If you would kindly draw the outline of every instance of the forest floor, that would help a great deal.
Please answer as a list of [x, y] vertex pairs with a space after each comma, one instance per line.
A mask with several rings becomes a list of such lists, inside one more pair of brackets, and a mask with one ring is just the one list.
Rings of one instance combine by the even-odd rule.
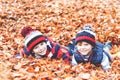
[[53, 41], [62, 45], [66, 46], [70, 41], [83, 26], [85, 24], [91, 24], [93, 25], [93, 29], [96, 33], [96, 40], [101, 42], [104, 43], [109, 40], [112, 42], [112, 49], [110, 50], [111, 54], [117, 54], [120, 50], [120, 0], [0, 0], [0, 80], [120, 80], [120, 58], [116, 57], [114, 61], [111, 63], [112, 69], [108, 72], [103, 71], [100, 67], [95, 67], [95, 66], [88, 63], [84, 64], [80, 64], [76, 66], [72, 66], [72, 65], [61, 60], [41, 59], [34, 59], [30, 57], [26, 58], [18, 59], [13, 58], [14, 54], [20, 50], [24, 44], [24, 39], [21, 35], [21, 30], [23, 26], [30, 25], [34, 29], [40, 30], [43, 34], [48, 36], [53, 39]]

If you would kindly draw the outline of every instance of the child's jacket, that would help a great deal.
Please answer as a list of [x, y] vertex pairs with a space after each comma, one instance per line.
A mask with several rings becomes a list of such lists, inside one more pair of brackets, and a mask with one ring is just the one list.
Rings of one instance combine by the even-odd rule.
[[[70, 44], [68, 47], [68, 48], [72, 53], [72, 59], [71, 63], [74, 65], [81, 63], [81, 62], [86, 63], [84, 62], [89, 62], [97, 66], [97, 65], [101, 64], [103, 69], [111, 68], [110, 67], [109, 63], [111, 60], [111, 56], [108, 54], [110, 53], [105, 50], [105, 47], [102, 43], [98, 42], [96, 44], [95, 48], [93, 50], [92, 54], [89, 56], [84, 56], [80, 54], [82, 53], [79, 53], [75, 47], [74, 47], [76, 45], [74, 43], [75, 43], [73, 39], [73, 43], [74, 44]], [[73, 47], [75, 48], [74, 49], [73, 51]]]
[[48, 36], [44, 36], [46, 37], [47, 49], [46, 55], [42, 56], [38, 55], [36, 55], [33, 53], [28, 52], [24, 46], [24, 52], [27, 56], [31, 55], [36, 58], [49, 57], [53, 59], [54, 58], [58, 59], [62, 58], [63, 60], [68, 61], [70, 60], [69, 52], [65, 47], [61, 46], [58, 44], [53, 43], [53, 42]]

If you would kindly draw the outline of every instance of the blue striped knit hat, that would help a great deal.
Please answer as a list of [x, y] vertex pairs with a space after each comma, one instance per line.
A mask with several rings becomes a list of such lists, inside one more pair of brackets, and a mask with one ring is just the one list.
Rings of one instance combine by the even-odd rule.
[[95, 37], [95, 33], [93, 32], [90, 24], [86, 24], [81, 31], [78, 32], [75, 39], [75, 43], [77, 44], [79, 42], [84, 41], [90, 44], [94, 47], [96, 42]]
[[25, 42], [25, 47], [26, 47], [28, 51], [32, 52], [33, 48], [39, 43], [43, 41], [46, 41], [46, 39], [42, 34], [41, 32], [33, 29], [29, 26], [27, 26], [23, 28], [21, 32], [22, 35], [25, 39], [24, 38]]

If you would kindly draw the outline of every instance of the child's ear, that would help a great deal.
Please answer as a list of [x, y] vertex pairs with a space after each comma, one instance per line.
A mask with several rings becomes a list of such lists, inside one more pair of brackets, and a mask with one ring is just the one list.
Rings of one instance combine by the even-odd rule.
[[32, 49], [31, 53], [34, 54], [34, 51]]
[[94, 46], [91, 47], [94, 48]]
[[75, 48], [77, 48], [77, 45], [75, 45]]

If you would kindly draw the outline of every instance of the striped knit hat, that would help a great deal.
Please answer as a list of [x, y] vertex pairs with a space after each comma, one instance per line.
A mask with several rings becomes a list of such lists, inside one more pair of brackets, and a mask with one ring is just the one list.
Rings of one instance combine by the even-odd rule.
[[29, 26], [27, 26], [23, 28], [21, 32], [22, 35], [25, 39], [25, 47], [26, 47], [28, 51], [32, 52], [32, 49], [39, 43], [43, 41], [46, 41], [46, 39], [42, 34], [41, 32], [33, 29]]
[[95, 38], [95, 33], [93, 32], [90, 24], [86, 24], [81, 31], [78, 32], [75, 39], [76, 44], [79, 42], [84, 41], [90, 44], [94, 47], [95, 45], [95, 41], [96, 43]]

